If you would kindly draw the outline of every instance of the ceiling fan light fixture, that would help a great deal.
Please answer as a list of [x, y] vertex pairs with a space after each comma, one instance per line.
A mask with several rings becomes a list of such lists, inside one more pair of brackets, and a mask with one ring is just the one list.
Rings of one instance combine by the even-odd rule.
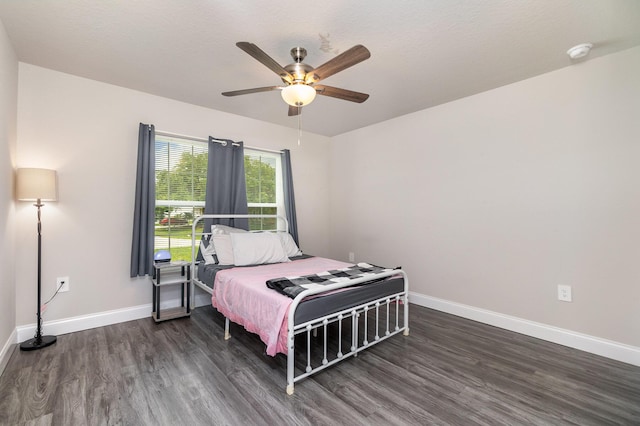
[[307, 85], [303, 83], [298, 83], [289, 85], [283, 88], [281, 94], [284, 101], [289, 105], [298, 107], [305, 106], [309, 104], [315, 99], [316, 95], [316, 90], [311, 86]]

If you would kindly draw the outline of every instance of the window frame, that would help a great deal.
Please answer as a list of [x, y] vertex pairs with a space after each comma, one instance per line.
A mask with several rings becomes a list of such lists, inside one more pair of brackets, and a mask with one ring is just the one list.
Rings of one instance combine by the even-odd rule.
[[[246, 158], [248, 156], [261, 158], [263, 157], [270, 158], [275, 160], [275, 181], [276, 201], [272, 203], [264, 203], [248, 202], [248, 209], [257, 208], [276, 208], [276, 214], [283, 217], [286, 217], [286, 213], [284, 203], [284, 188], [282, 166], [282, 159], [280, 154], [274, 153], [253, 148], [244, 148], [244, 154]], [[261, 225], [259, 229], [249, 229], [253, 231], [273, 231], [277, 230], [277, 221], [273, 221], [276, 227], [264, 227], [264, 222], [260, 221]], [[257, 221], [250, 221], [250, 223], [257, 223]], [[245, 171], [245, 178], [246, 176], [246, 169]]]
[[[252, 209], [275, 209], [276, 214], [284, 217], [286, 213], [284, 202], [284, 187], [281, 155], [274, 152], [244, 147], [244, 156], [254, 158], [267, 158], [275, 160], [275, 203], [269, 202], [248, 202], [249, 215]], [[173, 248], [180, 247], [172, 245], [172, 226], [170, 222], [171, 214], [171, 209], [188, 207], [192, 209], [193, 218], [198, 217], [196, 210], [204, 211], [205, 201], [185, 200], [158, 199], [157, 192], [153, 211], [159, 207], [166, 207], [169, 211], [168, 216], [167, 235], [160, 238], [166, 238], [165, 247], [158, 247], [159, 240], [156, 234], [160, 219], [156, 222], [154, 229], [154, 252], [161, 250], [167, 250], [171, 252]], [[193, 154], [195, 147], [204, 148], [206, 153], [209, 143], [184, 137], [163, 135], [156, 135], [155, 144], [164, 143], [168, 146], [173, 143], [190, 146]], [[277, 221], [273, 221], [276, 227], [271, 226], [267, 220], [250, 220], [250, 231], [264, 231], [277, 229]], [[168, 158], [168, 172], [170, 172], [172, 159]], [[155, 175], [157, 184], [158, 164], [156, 163]], [[205, 181], [206, 179], [206, 166], [205, 168]]]

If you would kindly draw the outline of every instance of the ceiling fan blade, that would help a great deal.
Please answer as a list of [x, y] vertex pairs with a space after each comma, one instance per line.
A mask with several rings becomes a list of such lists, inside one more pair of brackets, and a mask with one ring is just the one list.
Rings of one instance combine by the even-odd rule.
[[368, 94], [348, 90], [324, 85], [316, 85], [312, 86], [316, 89], [317, 94], [332, 97], [349, 101], [354, 102], [361, 103], [367, 100], [369, 96]]
[[237, 42], [236, 45], [255, 59], [277, 74], [285, 81], [290, 83], [295, 79], [292, 75], [273, 59], [253, 43], [245, 42]]
[[371, 56], [369, 50], [365, 47], [361, 45], [356, 45], [308, 73], [305, 79], [306, 84], [315, 83], [332, 75], [367, 59]]
[[301, 107], [294, 106], [289, 106], [288, 115], [289, 116], [296, 116], [300, 114]]
[[223, 92], [222, 95], [227, 96], [235, 96], [248, 94], [262, 92], [277, 90], [282, 89], [281, 87], [277, 86], [270, 86], [268, 87], [264, 87], [248, 89], [239, 90], [226, 92]]

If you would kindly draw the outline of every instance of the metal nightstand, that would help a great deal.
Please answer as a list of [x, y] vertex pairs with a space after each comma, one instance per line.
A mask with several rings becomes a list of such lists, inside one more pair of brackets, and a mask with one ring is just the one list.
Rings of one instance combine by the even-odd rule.
[[[152, 317], [157, 322], [188, 316], [191, 314], [190, 303], [191, 265], [191, 263], [184, 261], [178, 261], [174, 262], [160, 262], [154, 263], [152, 280], [153, 288]], [[164, 309], [161, 314], [160, 303], [161, 287], [168, 285], [181, 285], [181, 306], [174, 308]]]

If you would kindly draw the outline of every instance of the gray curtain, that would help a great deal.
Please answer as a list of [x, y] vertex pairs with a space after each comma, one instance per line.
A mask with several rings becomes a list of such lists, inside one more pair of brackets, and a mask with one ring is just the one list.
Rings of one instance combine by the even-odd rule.
[[[206, 193], [204, 214], [248, 214], [244, 160], [244, 153], [243, 142], [237, 142], [209, 137], [209, 146]], [[218, 220], [205, 220], [205, 232], [209, 231], [211, 224], [218, 223], [248, 230], [249, 226], [248, 219], [218, 219]], [[227, 143], [216, 142], [221, 140]]]
[[140, 123], [139, 130], [137, 165], [132, 247], [131, 254], [131, 277], [148, 275], [152, 274], [154, 239], [155, 204], [155, 131], [154, 126]]
[[281, 155], [282, 157], [283, 176], [284, 194], [284, 201], [286, 216], [289, 223], [289, 231], [297, 245], [299, 245], [298, 236], [294, 193], [292, 172], [291, 165], [290, 152], [288, 149], [284, 149]]

